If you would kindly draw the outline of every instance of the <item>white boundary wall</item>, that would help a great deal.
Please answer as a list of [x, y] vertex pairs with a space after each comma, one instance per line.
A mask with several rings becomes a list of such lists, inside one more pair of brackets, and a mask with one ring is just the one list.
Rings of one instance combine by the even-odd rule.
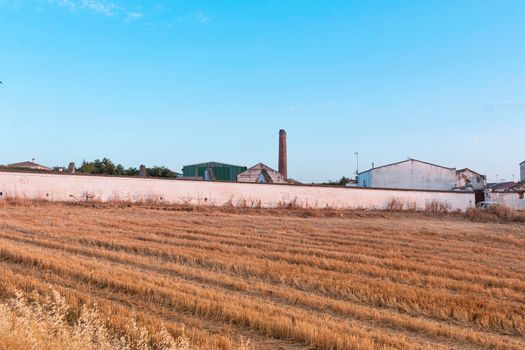
[[486, 200], [498, 204], [503, 205], [510, 208], [518, 210], [525, 210], [525, 199], [520, 199], [519, 193], [512, 192], [510, 193], [506, 193], [490, 192]]
[[149, 178], [136, 178], [31, 173], [0, 172], [0, 198], [11, 197], [15, 198], [42, 199], [57, 201], [78, 201], [95, 200], [104, 201], [119, 200], [137, 202], [149, 200], [174, 204], [209, 205], [221, 206], [230, 204], [236, 206], [248, 206], [268, 208], [290, 205], [307, 208], [368, 209], [385, 209], [390, 201], [395, 197], [407, 205], [415, 205], [417, 209], [424, 209], [427, 202], [438, 201], [450, 205], [450, 209], [463, 211], [474, 206], [474, 194], [467, 192], [451, 192], [350, 188], [334, 188], [318, 186], [303, 186], [218, 182], [191, 181], [185, 180], [168, 180]]

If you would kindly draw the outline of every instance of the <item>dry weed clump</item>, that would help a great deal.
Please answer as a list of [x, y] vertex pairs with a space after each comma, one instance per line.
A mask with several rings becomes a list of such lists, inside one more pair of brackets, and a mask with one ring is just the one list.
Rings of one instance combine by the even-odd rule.
[[56, 291], [52, 291], [52, 297], [47, 297], [42, 301], [37, 300], [31, 301], [25, 298], [21, 292], [16, 292], [16, 297], [9, 300], [5, 303], [0, 304], [0, 348], [9, 350], [42, 349], [83, 350], [88, 349], [99, 350], [122, 350], [135, 349], [146, 350], [150, 349], [161, 350], [187, 350], [191, 349], [188, 339], [182, 335], [175, 340], [164, 327], [158, 334], [153, 335], [160, 340], [156, 343], [146, 328], [138, 326], [133, 318], [127, 328], [127, 334], [120, 335], [109, 327], [107, 322], [96, 307], [82, 306], [75, 320], [71, 320], [72, 311], [67, 305], [64, 298]]
[[424, 212], [434, 214], [445, 214], [450, 212], [452, 207], [450, 203], [445, 201], [436, 200], [426, 201]]
[[[388, 211], [400, 212], [401, 211], [413, 212], [418, 211], [417, 201], [405, 201], [401, 198], [397, 197], [392, 197], [388, 202], [385, 209]], [[418, 210], [430, 214], [446, 214], [450, 212], [452, 207], [450, 203], [445, 201], [435, 200], [430, 200], [425, 203], [424, 209]]]
[[404, 207], [404, 203], [403, 203], [402, 199], [401, 199], [397, 197], [394, 197], [390, 199], [388, 203], [387, 202], [386, 210], [393, 211], [402, 211]]
[[469, 208], [465, 214], [467, 218], [473, 221], [488, 222], [518, 222], [525, 223], [525, 212], [511, 209], [503, 205], [494, 205], [486, 208]]

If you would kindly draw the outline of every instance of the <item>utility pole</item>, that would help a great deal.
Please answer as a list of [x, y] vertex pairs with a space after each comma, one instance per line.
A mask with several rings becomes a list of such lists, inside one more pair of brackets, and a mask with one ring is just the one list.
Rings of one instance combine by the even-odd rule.
[[360, 174], [359, 173], [359, 153], [357, 150], [354, 154], [356, 157], [356, 175]]

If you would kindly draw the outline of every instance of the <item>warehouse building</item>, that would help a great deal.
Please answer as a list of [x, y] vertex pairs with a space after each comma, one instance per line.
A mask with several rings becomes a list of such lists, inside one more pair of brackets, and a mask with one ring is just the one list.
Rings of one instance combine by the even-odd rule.
[[239, 166], [216, 162], [208, 162], [197, 164], [184, 166], [182, 170], [183, 170], [183, 178], [189, 178], [205, 180], [210, 181], [237, 181], [237, 175], [247, 170], [247, 166]]
[[407, 160], [373, 168], [358, 174], [358, 187], [383, 188], [411, 189], [432, 190], [453, 190], [456, 186], [456, 169], [442, 166], [414, 159]]

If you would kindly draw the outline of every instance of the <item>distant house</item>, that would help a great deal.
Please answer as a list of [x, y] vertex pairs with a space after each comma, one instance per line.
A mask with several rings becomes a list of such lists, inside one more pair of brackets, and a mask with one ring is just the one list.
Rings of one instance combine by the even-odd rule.
[[514, 209], [525, 210], [525, 161], [520, 163], [520, 182], [511, 182], [491, 183], [487, 184], [485, 192], [488, 201], [506, 206]]
[[215, 162], [208, 162], [206, 163], [202, 163], [191, 165], [187, 165], [183, 167], [183, 178], [189, 178], [213, 181], [217, 180], [222, 181], [236, 181], [237, 175], [248, 169], [244, 166], [231, 165], [223, 163]]
[[456, 170], [456, 184], [455, 188], [462, 190], [470, 190], [479, 191], [484, 190], [487, 184], [487, 180], [486, 176], [467, 168]]
[[488, 184], [486, 188], [488, 192], [507, 193], [516, 193], [525, 191], [525, 184], [523, 183], [519, 183], [511, 181], [512, 182], [490, 183]]
[[442, 166], [414, 159], [410, 159], [374, 168], [373, 168], [358, 174], [358, 187], [383, 188], [413, 189], [428, 190], [453, 190], [456, 186], [456, 169]]
[[525, 182], [518, 183], [516, 182], [504, 182], [502, 183], [496, 183], [488, 184], [486, 190], [486, 200], [488, 201], [506, 206], [510, 208], [521, 210], [525, 210]]
[[297, 184], [297, 181], [285, 178], [282, 174], [278, 172], [263, 163], [259, 163], [254, 166], [243, 172], [237, 175], [237, 181], [240, 182], [249, 183], [290, 184]]
[[5, 166], [6, 168], [19, 169], [30, 170], [47, 171], [51, 171], [54, 169], [35, 163], [33, 159], [32, 161], [28, 161], [16, 163], [9, 164]]

